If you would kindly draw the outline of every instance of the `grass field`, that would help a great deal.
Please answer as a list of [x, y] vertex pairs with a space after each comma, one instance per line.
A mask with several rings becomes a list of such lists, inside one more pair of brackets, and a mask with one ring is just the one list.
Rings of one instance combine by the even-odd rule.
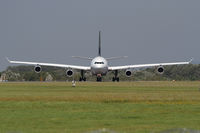
[[[105, 129], [110, 130], [110, 133], [158, 133], [163, 130], [177, 128], [184, 128], [200, 130], [200, 82], [166, 82], [131, 82], [109, 83], [110, 82], [96, 83], [91, 82], [85, 83], [77, 83], [77, 87], [72, 87], [70, 83], [62, 82], [44, 83], [40, 82], [32, 83], [0, 83], [0, 133], [101, 133], [97, 131]], [[104, 133], [109, 133], [109, 131], [105, 131]]]

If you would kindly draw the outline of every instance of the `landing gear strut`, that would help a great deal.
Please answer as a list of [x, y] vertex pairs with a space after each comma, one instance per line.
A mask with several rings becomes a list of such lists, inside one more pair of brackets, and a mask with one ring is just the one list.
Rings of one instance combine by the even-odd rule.
[[97, 80], [95, 81], [99, 82], [102, 82], [102, 79], [101, 74], [97, 74]]
[[102, 77], [97, 77], [97, 81], [96, 79], [97, 82], [102, 82]]
[[86, 77], [84, 77], [84, 72], [85, 71], [81, 70], [81, 78], [80, 76], [79, 81], [86, 81]]
[[118, 83], [119, 81], [119, 77], [116, 76], [118, 76], [118, 72], [119, 71], [115, 70], [114, 77], [112, 79], [113, 82], [117, 81]]

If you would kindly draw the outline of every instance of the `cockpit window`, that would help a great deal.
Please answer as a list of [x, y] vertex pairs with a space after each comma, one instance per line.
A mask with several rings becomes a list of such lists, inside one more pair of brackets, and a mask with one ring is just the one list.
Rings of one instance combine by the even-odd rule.
[[93, 64], [104, 64], [104, 62], [96, 62]]

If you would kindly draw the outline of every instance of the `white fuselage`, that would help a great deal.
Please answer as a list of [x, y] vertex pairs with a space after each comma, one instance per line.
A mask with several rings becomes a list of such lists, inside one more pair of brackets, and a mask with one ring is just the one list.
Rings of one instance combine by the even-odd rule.
[[93, 75], [102, 76], [102, 75], [106, 75], [108, 71], [108, 63], [106, 59], [100, 56], [98, 56], [94, 58], [91, 62], [91, 71]]

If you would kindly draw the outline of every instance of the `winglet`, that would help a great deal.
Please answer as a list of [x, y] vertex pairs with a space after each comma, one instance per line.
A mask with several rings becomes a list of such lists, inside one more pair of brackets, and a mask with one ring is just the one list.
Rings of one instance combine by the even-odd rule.
[[8, 62], [11, 62], [7, 56], [6, 59]]
[[195, 59], [193, 58], [191, 58], [189, 62], [190, 63]]

